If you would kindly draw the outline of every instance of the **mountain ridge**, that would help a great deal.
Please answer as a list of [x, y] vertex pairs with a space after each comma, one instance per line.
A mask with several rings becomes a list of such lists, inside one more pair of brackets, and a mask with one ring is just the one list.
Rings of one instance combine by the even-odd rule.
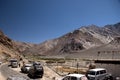
[[96, 47], [101, 46], [105, 44], [109, 44], [110, 42], [114, 40], [114, 38], [120, 36], [120, 23], [115, 23], [117, 24], [110, 25], [106, 25], [103, 27], [99, 27], [95, 25], [85, 26], [80, 27], [80, 28], [75, 30], [71, 32], [66, 33], [66, 34], [61, 36], [58, 38], [46, 41], [42, 43], [34, 45], [35, 46], [29, 47], [20, 53], [24, 54], [41, 55], [52, 55], [63, 54], [67, 54], [82, 51], [80, 50], [84, 50]]
[[[0, 29], [0, 60], [5, 60], [11, 57], [18, 57], [22, 55], [30, 55], [45, 56], [62, 55], [76, 55], [76, 57], [78, 57], [82, 55], [89, 54], [91, 50], [91, 55], [96, 55], [95, 53], [100, 50], [119, 50], [120, 46], [120, 23], [115, 23], [117, 24], [110, 25], [106, 25], [103, 27], [99, 27], [95, 25], [83, 26], [77, 29], [67, 33], [57, 38], [50, 40], [44, 41], [43, 43], [37, 44], [22, 42], [15, 41], [6, 36]], [[97, 48], [97, 51], [96, 50]]]

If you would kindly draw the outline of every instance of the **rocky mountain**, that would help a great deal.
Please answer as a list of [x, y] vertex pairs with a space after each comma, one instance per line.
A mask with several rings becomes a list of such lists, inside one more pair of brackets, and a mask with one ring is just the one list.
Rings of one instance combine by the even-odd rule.
[[[22, 46], [18, 45], [18, 47], [21, 53], [25, 55], [27, 54], [38, 55], [51, 55], [64, 54], [68, 54], [75, 53], [80, 51], [85, 50], [96, 47], [101, 46], [106, 44], [110, 44], [110, 42], [113, 43], [110, 41], [114, 41], [115, 38], [119, 36], [120, 36], [120, 23], [116, 23], [118, 24], [108, 25], [107, 25], [103, 27], [99, 27], [95, 25], [83, 26], [78, 29], [77, 29], [62, 36], [58, 38], [51, 40], [46, 41], [40, 44], [34, 44], [36, 45], [31, 44], [33, 45], [27, 43], [23, 43]], [[23, 47], [24, 46], [26, 47]]]
[[14, 44], [13, 40], [12, 40], [5, 35], [1, 30], [0, 33], [0, 61], [3, 60], [8, 59], [10, 57], [15, 57], [19, 55], [14, 45]]
[[20, 54], [25, 55], [58, 55], [73, 54], [77, 53], [78, 54], [84, 52], [83, 54], [85, 53], [89, 53], [91, 50], [91, 53], [94, 53], [95, 49], [98, 50], [109, 50], [107, 49], [114, 50], [118, 50], [120, 47], [120, 23], [116, 23], [118, 24], [108, 25], [107, 25], [103, 27], [99, 27], [95, 25], [83, 26], [78, 29], [77, 29], [66, 34], [58, 38], [51, 40], [49, 40], [39, 44], [34, 44], [30, 43], [22, 42], [15, 41], [9, 38], [1, 31], [0, 32], [0, 60], [7, 59], [10, 57], [18, 57]]
[[25, 50], [35, 46], [36, 44], [29, 43], [25, 42], [13, 41], [15, 48], [16, 46], [17, 51], [21, 53], [21, 52], [25, 51]]

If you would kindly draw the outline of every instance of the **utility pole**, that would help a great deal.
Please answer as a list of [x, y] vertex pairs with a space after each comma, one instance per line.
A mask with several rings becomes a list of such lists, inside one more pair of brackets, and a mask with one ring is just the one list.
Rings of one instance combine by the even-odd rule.
[[97, 61], [99, 59], [100, 51], [98, 51], [97, 57]]
[[79, 68], [79, 64], [78, 61], [76, 67], [77, 65], [77, 73], [79, 73], [78, 66]]
[[78, 62], [79, 60], [77, 58], [76, 68], [77, 66], [77, 73], [79, 73], [78, 67], [79, 69], [79, 63]]

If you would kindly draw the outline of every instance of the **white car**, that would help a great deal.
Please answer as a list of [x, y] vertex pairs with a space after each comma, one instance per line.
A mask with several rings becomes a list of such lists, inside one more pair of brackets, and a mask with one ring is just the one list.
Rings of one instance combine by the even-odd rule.
[[31, 68], [32, 64], [26, 64], [21, 67], [21, 71], [24, 73], [28, 73], [29, 69]]
[[69, 74], [67, 75], [60, 80], [88, 80], [86, 76], [82, 74]]

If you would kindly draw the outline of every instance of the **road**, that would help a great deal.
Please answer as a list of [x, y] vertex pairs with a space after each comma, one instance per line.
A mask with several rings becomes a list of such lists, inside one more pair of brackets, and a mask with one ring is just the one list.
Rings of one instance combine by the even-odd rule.
[[58, 79], [62, 77], [60, 76], [53, 71], [49, 68], [47, 66], [43, 66], [44, 68], [44, 74], [43, 78], [39, 78], [31, 79], [27, 76], [28, 75], [20, 72], [20, 68], [11, 68], [7, 66], [9, 65], [6, 64], [4, 64], [0, 66], [0, 80], [6, 80], [9, 76], [14, 75], [19, 75], [19, 77], [23, 77], [28, 79], [29, 80], [53, 80], [53, 77], [55, 77], [55, 80], [59, 80]]
[[9, 68], [11, 67], [8, 67], [8, 64], [4, 63], [6, 64], [1, 65], [0, 70], [2, 76], [0, 77], [2, 77], [6, 80], [9, 76], [18, 75], [20, 77], [28, 78], [28, 79], [30, 78], [25, 75], [19, 72], [15, 71]]

